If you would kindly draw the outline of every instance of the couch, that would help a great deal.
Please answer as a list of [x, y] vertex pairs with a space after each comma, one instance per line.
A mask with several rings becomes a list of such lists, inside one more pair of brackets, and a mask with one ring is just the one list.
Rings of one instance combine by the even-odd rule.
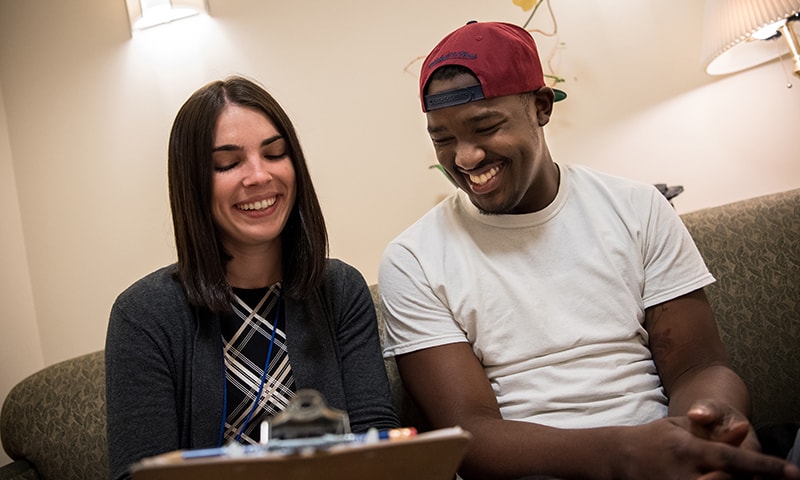
[[[755, 411], [753, 421], [761, 432], [769, 432], [761, 443], [768, 444], [785, 430], [793, 438], [800, 416], [800, 188], [681, 215], [709, 267], [719, 281], [707, 288], [707, 294], [715, 310], [721, 336], [729, 351], [733, 365], [750, 388]], [[74, 479], [87, 480], [108, 478], [105, 432], [104, 361], [103, 352], [98, 350], [45, 368], [20, 382], [5, 399], [0, 416], [0, 431], [3, 447], [13, 462], [0, 468], [0, 479]], [[405, 393], [392, 359], [384, 361], [390, 378], [394, 403], [403, 423], [427, 429], [424, 417]], [[375, 299], [378, 289], [372, 284], [371, 290]], [[382, 328], [382, 317], [378, 308], [379, 324]]]

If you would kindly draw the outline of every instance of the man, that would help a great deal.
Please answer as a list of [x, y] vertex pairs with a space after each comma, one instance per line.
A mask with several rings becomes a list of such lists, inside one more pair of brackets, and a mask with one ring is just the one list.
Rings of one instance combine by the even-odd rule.
[[511, 24], [471, 22], [445, 37], [426, 58], [421, 70], [420, 93], [437, 159], [460, 188], [393, 241], [385, 251], [378, 276], [387, 323], [386, 356], [394, 356], [407, 389], [436, 428], [459, 425], [474, 435], [460, 474], [464, 478], [506, 478], [541, 475], [563, 478], [700, 478], [724, 478], [741, 473], [800, 479], [800, 471], [783, 460], [758, 453], [758, 442], [748, 420], [750, 405], [746, 386], [729, 367], [703, 287], [714, 281], [677, 214], [655, 187], [552, 161], [542, 129], [550, 119], [555, 96], [565, 96], [545, 85], [536, 46], [529, 33]]

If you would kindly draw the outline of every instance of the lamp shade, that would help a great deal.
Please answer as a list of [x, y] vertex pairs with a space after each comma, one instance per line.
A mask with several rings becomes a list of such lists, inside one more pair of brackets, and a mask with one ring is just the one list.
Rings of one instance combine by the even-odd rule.
[[[717, 75], [735, 72], [761, 64], [778, 57], [788, 52], [796, 54], [796, 30], [800, 22], [796, 21], [800, 12], [800, 0], [706, 0], [703, 53], [703, 60], [707, 73]], [[766, 26], [769, 33], [762, 34]]]

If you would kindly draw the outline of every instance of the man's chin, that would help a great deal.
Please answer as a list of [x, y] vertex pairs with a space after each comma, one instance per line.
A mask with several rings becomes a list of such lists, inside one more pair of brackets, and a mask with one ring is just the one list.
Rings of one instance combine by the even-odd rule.
[[474, 206], [478, 209], [481, 214], [489, 216], [506, 214], [508, 210], [504, 205], [491, 202], [482, 201], [478, 201], [473, 197], [471, 195], [470, 199]]

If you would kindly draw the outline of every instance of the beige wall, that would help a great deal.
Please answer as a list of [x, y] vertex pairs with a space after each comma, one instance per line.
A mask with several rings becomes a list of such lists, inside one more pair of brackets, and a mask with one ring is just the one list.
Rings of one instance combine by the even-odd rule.
[[[174, 258], [165, 180], [165, 146], [172, 117], [188, 95], [205, 82], [236, 72], [259, 79], [286, 106], [301, 135], [329, 225], [332, 254], [358, 266], [370, 283], [376, 281], [378, 260], [385, 244], [452, 187], [427, 166], [435, 162], [418, 105], [416, 83], [419, 64], [406, 65], [429, 49], [443, 34], [471, 19], [523, 22], [527, 16], [508, 0], [440, 0], [308, 2], [280, 2], [257, 0], [209, 0], [212, 18], [194, 18], [129, 37], [123, 1], [0, 0], [0, 92], [5, 103], [0, 120], [0, 188], [2, 192], [2, 279], [0, 329], [0, 399], [23, 374], [73, 356], [103, 348], [108, 311], [117, 294], [137, 278]], [[699, 64], [703, 2], [692, 0], [665, 2], [611, 2], [596, 0], [555, 1], [560, 39], [536, 37], [545, 53], [561, 44], [554, 61], [571, 97], [557, 107], [547, 135], [557, 162], [583, 164], [653, 183], [682, 184], [686, 190], [674, 203], [681, 212], [800, 186], [796, 138], [800, 123], [800, 85], [788, 90], [780, 62], [721, 78], [707, 77]], [[550, 28], [543, 10], [534, 23]]]
[[[0, 399], [4, 399], [14, 385], [28, 375], [44, 366], [33, 296], [25, 252], [25, 246], [10, 146], [1, 83], [0, 84], [0, 223], [2, 230], [0, 237], [0, 306]], [[0, 466], [8, 462], [8, 458], [0, 448]]]

